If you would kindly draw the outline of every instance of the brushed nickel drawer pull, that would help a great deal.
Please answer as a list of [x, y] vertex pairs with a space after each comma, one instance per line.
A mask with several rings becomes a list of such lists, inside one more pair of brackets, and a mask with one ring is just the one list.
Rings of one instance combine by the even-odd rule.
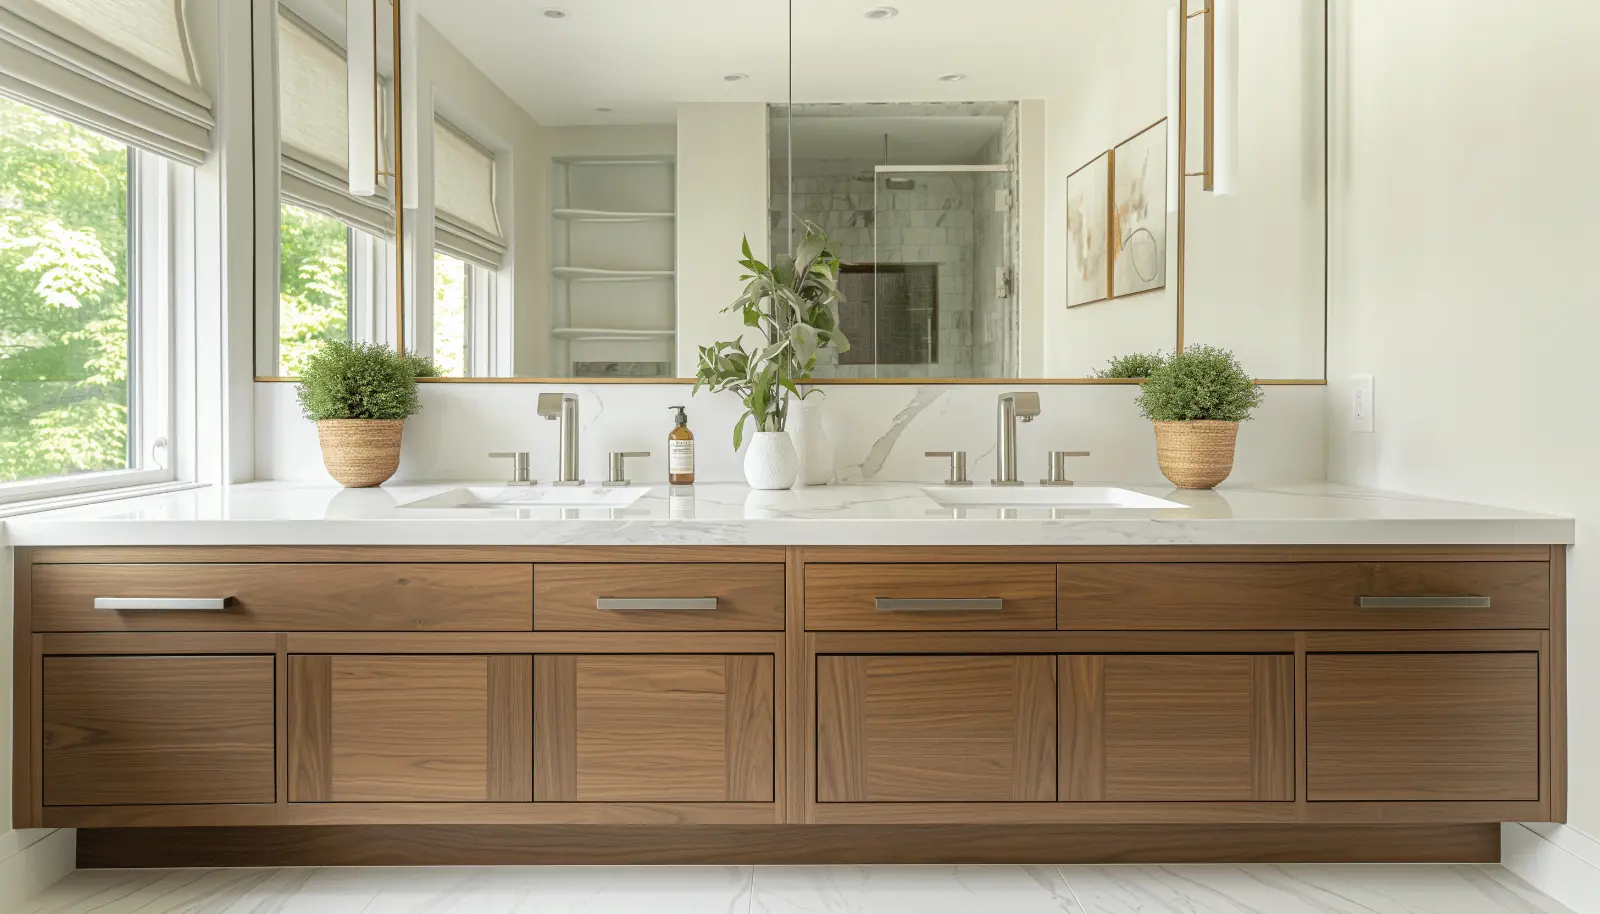
[[596, 609], [607, 611], [702, 611], [718, 609], [718, 597], [688, 598], [625, 598], [601, 597], [596, 599]]
[[875, 602], [875, 610], [879, 612], [948, 612], [971, 611], [997, 611], [1003, 609], [1003, 598], [892, 598], [876, 597]]
[[187, 611], [226, 611], [234, 605], [234, 597], [212, 598], [131, 598], [95, 597], [93, 607], [97, 610], [122, 611], [168, 611], [172, 612]]
[[1359, 608], [1367, 609], [1491, 609], [1491, 598], [1486, 596], [1361, 596], [1358, 600]]

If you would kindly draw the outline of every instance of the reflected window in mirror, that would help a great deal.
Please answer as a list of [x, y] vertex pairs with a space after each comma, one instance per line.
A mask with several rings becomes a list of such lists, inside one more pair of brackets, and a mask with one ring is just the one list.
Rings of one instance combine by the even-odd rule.
[[[285, 0], [276, 6], [276, 98], [279, 124], [278, 291], [275, 307], [258, 316], [257, 373], [275, 376], [296, 376], [315, 348], [328, 339], [394, 342], [394, 217], [388, 177], [380, 176], [377, 196], [352, 194], [348, 106], [343, 9], [315, 0]], [[376, 172], [390, 169], [387, 162], [379, 159], [354, 165]], [[375, 88], [375, 105], [388, 97], [387, 80]]]

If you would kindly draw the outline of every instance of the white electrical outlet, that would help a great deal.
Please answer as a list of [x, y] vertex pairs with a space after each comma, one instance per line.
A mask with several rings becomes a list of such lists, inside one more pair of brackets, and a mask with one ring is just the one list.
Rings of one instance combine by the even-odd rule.
[[1374, 433], [1374, 377], [1370, 375], [1355, 375], [1351, 377], [1351, 394], [1349, 420], [1349, 431], [1357, 433]]

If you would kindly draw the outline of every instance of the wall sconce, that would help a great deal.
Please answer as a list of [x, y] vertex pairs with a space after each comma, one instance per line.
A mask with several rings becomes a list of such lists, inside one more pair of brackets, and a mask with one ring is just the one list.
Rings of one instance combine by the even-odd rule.
[[[418, 137], [417, 118], [413, 115], [416, 102], [416, 12], [398, 0], [346, 0], [347, 31], [346, 40], [350, 193], [356, 196], [377, 196], [380, 178], [401, 176], [396, 195], [405, 209], [416, 209], [417, 199], [415, 169], [402, 168], [401, 163], [416, 162]], [[378, 3], [393, 7], [393, 21], [399, 23], [394, 48], [396, 77], [392, 116], [400, 135], [400, 149], [386, 170], [381, 132], [383, 95], [378, 63], [379, 22]]]
[[[1237, 192], [1239, 175], [1239, 49], [1238, 0], [1210, 0], [1205, 8], [1191, 13], [1184, 7], [1186, 20], [1205, 17], [1205, 62], [1206, 84], [1204, 120], [1204, 166], [1202, 171], [1186, 173], [1187, 177], [1204, 177], [1203, 190], [1220, 195], [1228, 195]], [[1180, 70], [1187, 66], [1187, 52], [1181, 51]], [[1172, 24], [1169, 18], [1169, 46], [1172, 40]], [[1187, 43], [1180, 38], [1180, 47], [1186, 49]]]

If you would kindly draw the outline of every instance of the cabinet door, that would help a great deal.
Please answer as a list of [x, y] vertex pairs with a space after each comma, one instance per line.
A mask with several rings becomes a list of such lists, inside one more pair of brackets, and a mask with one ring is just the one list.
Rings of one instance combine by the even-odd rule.
[[275, 803], [274, 755], [274, 658], [270, 656], [59, 656], [42, 660], [42, 787], [45, 806]]
[[290, 657], [289, 744], [289, 793], [291, 802], [525, 802], [531, 800], [532, 659], [529, 655], [439, 656], [308, 655]]
[[1063, 801], [1288, 801], [1293, 799], [1293, 657], [1288, 655], [1087, 655], [1060, 657], [1061, 768], [1060, 790]]
[[1314, 653], [1307, 658], [1308, 799], [1315, 801], [1373, 800], [1539, 800], [1539, 656], [1532, 652], [1500, 653]]
[[629, 655], [541, 655], [536, 658], [535, 695], [535, 799], [541, 801], [594, 802], [771, 802], [774, 794], [774, 664], [771, 655]]
[[1056, 798], [1054, 657], [1026, 655], [947, 656], [887, 655], [883, 656], [822, 656], [817, 658], [817, 795], [820, 802], [1050, 801]]

